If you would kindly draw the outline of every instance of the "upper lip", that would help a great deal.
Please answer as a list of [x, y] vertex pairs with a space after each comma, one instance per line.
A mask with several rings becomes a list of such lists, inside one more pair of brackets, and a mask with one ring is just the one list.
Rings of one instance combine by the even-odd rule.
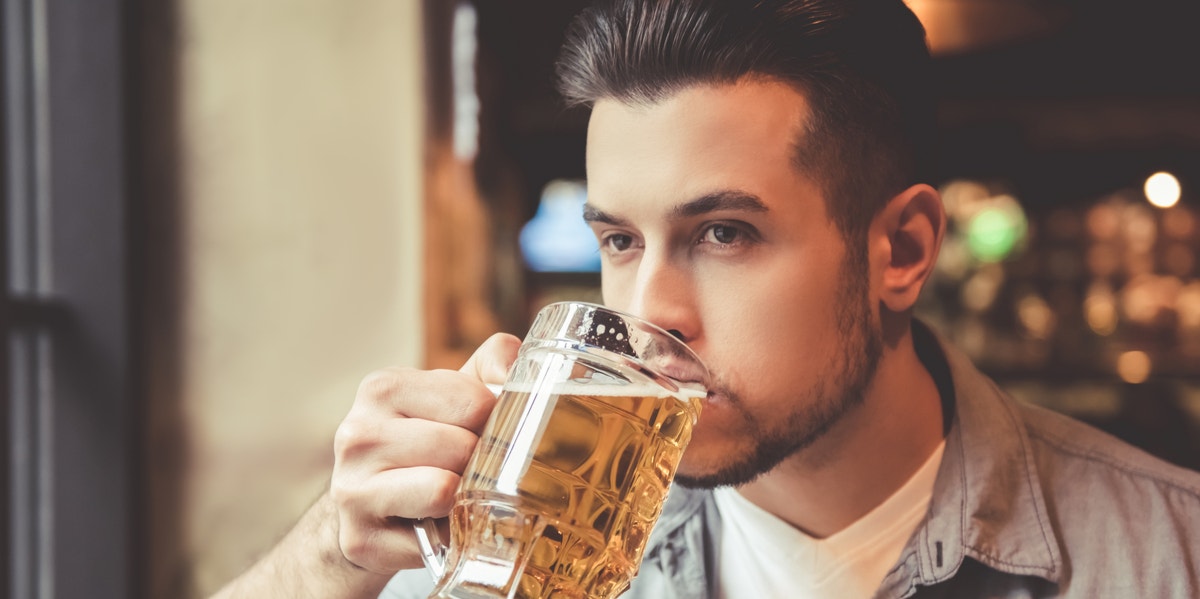
[[703, 368], [688, 361], [666, 356], [659, 356], [660, 363], [654, 364], [652, 367], [661, 374], [677, 381], [684, 382], [694, 382], [705, 383], [706, 375]]

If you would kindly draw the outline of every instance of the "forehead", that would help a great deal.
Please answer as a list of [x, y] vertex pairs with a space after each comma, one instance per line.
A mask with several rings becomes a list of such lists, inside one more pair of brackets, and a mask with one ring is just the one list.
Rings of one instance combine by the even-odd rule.
[[645, 196], [679, 198], [707, 193], [714, 189], [741, 189], [762, 195], [768, 187], [794, 184], [805, 177], [794, 168], [794, 149], [810, 111], [803, 95], [784, 83], [766, 80], [744, 80], [735, 84], [692, 86], [652, 104], [629, 104], [613, 99], [600, 99], [594, 106], [589, 125], [587, 151], [589, 201]]

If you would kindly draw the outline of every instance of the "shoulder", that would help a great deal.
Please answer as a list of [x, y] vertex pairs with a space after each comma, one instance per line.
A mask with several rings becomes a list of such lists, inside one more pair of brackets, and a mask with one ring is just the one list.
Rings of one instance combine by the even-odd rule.
[[[1079, 483], [1086, 482], [1095, 491], [1103, 490], [1110, 494], [1143, 494], [1151, 492], [1175, 496], [1178, 502], [1200, 509], [1200, 473], [1170, 464], [1089, 425], [1066, 416], [1038, 406], [1014, 402], [1027, 432], [1040, 475], [1044, 482], [1066, 490], [1079, 488]], [[1058, 475], [1065, 475], [1070, 473], [1074, 478], [1063, 479]]]
[[1182, 597], [1200, 594], [1200, 581], [1193, 569], [1200, 557], [1200, 473], [1174, 466], [1084, 423], [1039, 407], [1020, 404], [1018, 411], [1024, 422], [1030, 444], [1030, 456], [1058, 542], [1072, 586], [1089, 585], [1099, 581], [1122, 585], [1142, 596]]

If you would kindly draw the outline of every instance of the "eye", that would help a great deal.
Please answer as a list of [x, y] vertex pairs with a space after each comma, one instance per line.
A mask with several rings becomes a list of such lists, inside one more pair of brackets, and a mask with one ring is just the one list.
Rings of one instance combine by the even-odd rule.
[[612, 234], [605, 236], [601, 241], [602, 248], [615, 252], [625, 252], [633, 246], [634, 241], [632, 236], [624, 234]]
[[744, 234], [741, 230], [736, 227], [724, 224], [717, 224], [710, 227], [705, 231], [702, 242], [714, 243], [720, 245], [729, 245], [740, 241]]

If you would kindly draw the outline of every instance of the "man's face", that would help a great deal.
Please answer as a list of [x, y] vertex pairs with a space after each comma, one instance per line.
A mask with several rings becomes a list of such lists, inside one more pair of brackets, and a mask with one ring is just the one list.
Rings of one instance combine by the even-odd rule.
[[694, 86], [652, 105], [630, 105], [606, 99], [595, 104], [589, 127], [587, 157], [589, 196], [586, 216], [602, 247], [604, 300], [609, 306], [642, 316], [664, 328], [677, 331], [707, 364], [714, 378], [709, 399], [678, 472], [680, 483], [698, 486], [747, 482], [826, 433], [860, 402], [881, 350], [865, 260], [847, 260], [847, 247], [827, 211], [823, 192], [816, 182], [793, 166], [793, 149], [809, 111], [801, 93], [779, 82], [743, 82], [736, 85]]

